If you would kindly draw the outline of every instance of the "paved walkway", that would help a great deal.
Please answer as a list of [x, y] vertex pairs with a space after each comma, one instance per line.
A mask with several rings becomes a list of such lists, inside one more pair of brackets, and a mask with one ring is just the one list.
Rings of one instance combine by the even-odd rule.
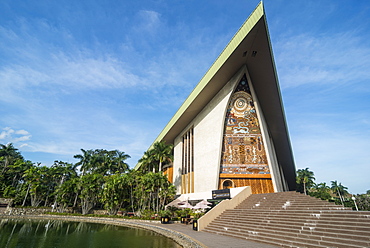
[[219, 235], [211, 233], [200, 231], [196, 231], [192, 230], [192, 225], [179, 224], [175, 223], [173, 224], [169, 224], [151, 223], [149, 225], [158, 226], [182, 233], [202, 243], [205, 247], [214, 248], [275, 248], [279, 246], [274, 246], [262, 243], [252, 242], [254, 241], [248, 241], [240, 238], [235, 238], [223, 235]]

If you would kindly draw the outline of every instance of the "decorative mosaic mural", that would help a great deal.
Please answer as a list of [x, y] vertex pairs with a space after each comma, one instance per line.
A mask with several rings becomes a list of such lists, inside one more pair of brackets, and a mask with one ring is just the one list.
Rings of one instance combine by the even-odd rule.
[[252, 96], [245, 75], [238, 85], [231, 97], [226, 114], [222, 153], [221, 168], [220, 173], [227, 174], [270, 174], [264, 146], [258, 119]]

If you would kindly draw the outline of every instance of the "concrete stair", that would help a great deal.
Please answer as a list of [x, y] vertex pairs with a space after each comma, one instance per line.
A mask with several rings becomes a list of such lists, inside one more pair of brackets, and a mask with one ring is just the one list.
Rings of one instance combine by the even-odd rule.
[[295, 192], [282, 192], [280, 193], [256, 194], [250, 196], [234, 209], [226, 210], [206, 227], [205, 231], [222, 235], [226, 235], [274, 245], [284, 247], [370, 247], [370, 211], [355, 211], [315, 198]]

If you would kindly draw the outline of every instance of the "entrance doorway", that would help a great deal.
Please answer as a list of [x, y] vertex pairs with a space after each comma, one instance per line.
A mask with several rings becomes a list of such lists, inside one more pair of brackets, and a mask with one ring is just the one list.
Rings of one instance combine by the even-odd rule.
[[234, 185], [232, 181], [233, 180], [225, 180], [222, 185], [222, 188], [225, 189], [229, 189], [234, 187]]

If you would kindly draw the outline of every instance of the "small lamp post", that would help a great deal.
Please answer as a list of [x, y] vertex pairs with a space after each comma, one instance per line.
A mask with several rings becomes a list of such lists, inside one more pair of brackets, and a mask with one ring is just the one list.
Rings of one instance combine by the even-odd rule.
[[358, 211], [358, 207], [356, 202], [356, 198], [353, 196], [352, 195], [352, 200], [353, 200], [357, 211]]

